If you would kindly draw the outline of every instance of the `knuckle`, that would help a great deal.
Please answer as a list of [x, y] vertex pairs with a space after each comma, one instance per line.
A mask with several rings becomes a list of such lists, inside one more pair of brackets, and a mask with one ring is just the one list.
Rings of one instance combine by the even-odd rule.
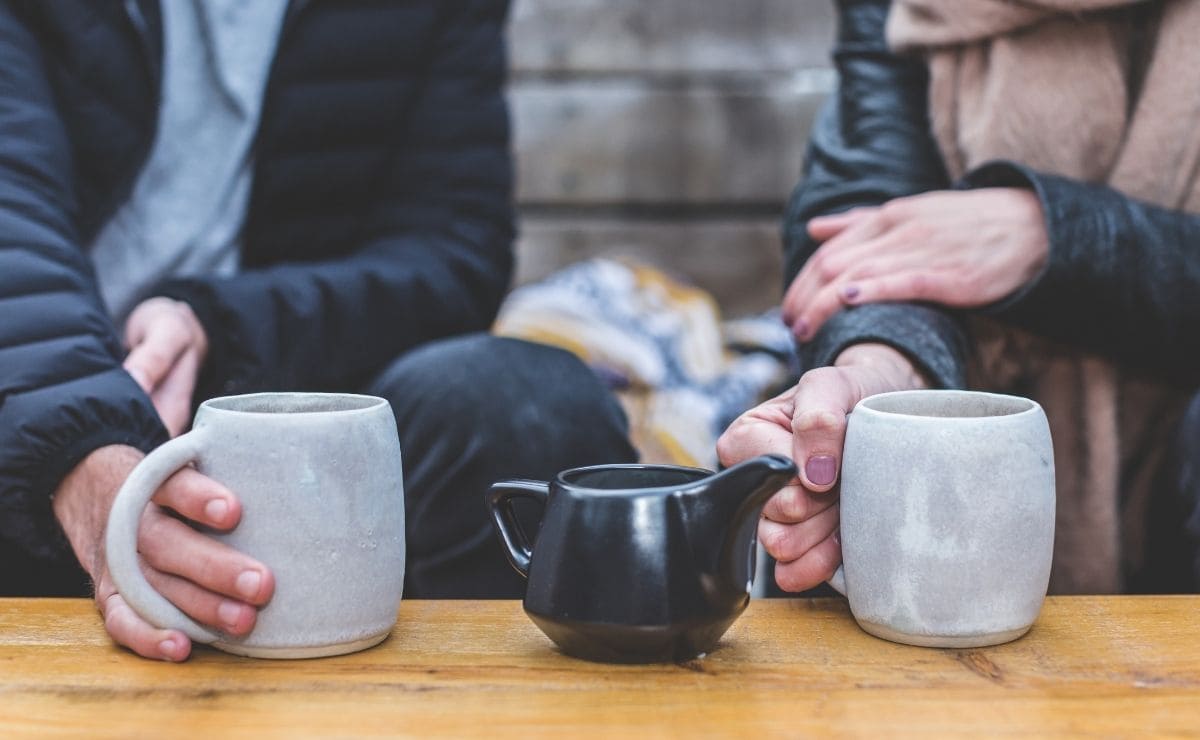
[[823, 581], [832, 577], [840, 562], [840, 556], [831, 538], [823, 542], [809, 551], [810, 565], [814, 577]]
[[904, 218], [909, 213], [909, 204], [904, 198], [890, 200], [879, 207], [879, 216], [887, 223], [894, 223]]
[[776, 495], [775, 508], [781, 518], [793, 522], [803, 522], [810, 516], [809, 503], [806, 495], [797, 486], [780, 492]]
[[778, 560], [785, 559], [786, 555], [787, 531], [782, 527], [764, 527], [760, 528], [759, 537], [760, 542], [767, 553]]
[[744, 416], [734, 421], [716, 441], [716, 451], [719, 459], [722, 463], [727, 465], [739, 462], [749, 441], [750, 426]]
[[798, 567], [800, 563], [792, 563], [782, 567], [777, 567], [775, 573], [777, 583], [781, 589], [787, 592], [798, 592], [809, 588], [812, 584], [805, 579], [803, 571]]
[[816, 274], [823, 283], [828, 283], [833, 281], [840, 276], [842, 270], [838, 260], [827, 257], [825, 257], [815, 266]]
[[915, 297], [925, 297], [929, 294], [931, 287], [931, 281], [930, 276], [926, 273], [916, 273], [909, 278], [909, 286], [911, 291]]
[[154, 512], [148, 511], [143, 516], [139, 526], [138, 539], [138, 551], [148, 559], [152, 559], [160, 553], [162, 548], [162, 543], [170, 540], [173, 520], [161, 512]]
[[798, 434], [810, 434], [814, 433], [835, 434], [845, 426], [845, 414], [839, 414], [827, 409], [807, 409], [796, 414], [793, 419], [793, 431]]

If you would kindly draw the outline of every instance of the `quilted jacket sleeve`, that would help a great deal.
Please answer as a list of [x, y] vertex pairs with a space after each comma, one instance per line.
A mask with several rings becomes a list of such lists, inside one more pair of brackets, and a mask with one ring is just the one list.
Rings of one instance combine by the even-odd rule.
[[150, 400], [121, 368], [122, 347], [98, 296], [91, 267], [76, 238], [70, 149], [33, 37], [4, 3], [0, 3], [0, 551], [18, 552], [35, 560], [60, 560], [70, 552], [50, 509], [49, 495], [65, 473], [87, 453], [105, 444], [122, 443], [148, 451], [167, 437]]
[[[889, 4], [884, 0], [838, 0], [839, 26], [833, 57], [839, 76], [838, 88], [823, 107], [811, 135], [802, 180], [790, 199], [784, 226], [786, 281], [790, 282], [819, 245], [808, 236], [805, 226], [810, 218], [864, 205], [877, 205], [894, 198], [947, 187], [949, 183], [930, 132], [927, 111], [927, 70], [920, 59], [900, 57], [888, 49], [883, 32]], [[829, 365], [846, 346], [866, 341], [881, 342], [897, 347], [920, 365], [942, 388], [964, 385], [966, 346], [964, 331], [953, 314], [926, 305], [883, 303], [840, 310], [801, 349], [807, 367]]]
[[245, 392], [267, 388], [348, 389], [362, 384], [402, 352], [431, 339], [488, 328], [493, 320], [511, 274], [513, 225], [507, 107], [502, 93], [505, 71], [503, 28], [508, 3], [494, 0], [456, 0], [437, 4], [442, 16], [441, 32], [429, 53], [424, 86], [400, 136], [399, 151], [370, 222], [371, 237], [346, 257], [322, 262], [274, 265], [223, 278], [206, 277], [171, 283], [158, 292], [190, 303], [206, 327], [213, 349], [207, 363], [203, 393]]

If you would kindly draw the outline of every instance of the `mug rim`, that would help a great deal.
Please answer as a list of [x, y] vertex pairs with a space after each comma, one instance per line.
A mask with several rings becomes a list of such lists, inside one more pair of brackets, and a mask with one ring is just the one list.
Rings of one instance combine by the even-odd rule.
[[[986, 391], [949, 389], [911, 389], [873, 394], [862, 399], [854, 406], [853, 413], [860, 413], [881, 418], [902, 418], [906, 420], [919, 420], [940, 423], [959, 423], [1019, 419], [1044, 413], [1039, 403], [1027, 397]], [[879, 409], [872, 406], [871, 402], [901, 397], [920, 396], [927, 398], [933, 396], [955, 398], [969, 397], [986, 398], [1025, 405], [1025, 408], [1008, 413], [968, 416], [944, 416]]]
[[[269, 418], [309, 416], [351, 415], [375, 411], [389, 402], [381, 397], [365, 394], [329, 392], [277, 392], [269, 391], [244, 394], [236, 394], [214, 397], [203, 401], [197, 409], [226, 414]], [[338, 408], [318, 410], [278, 410], [274, 411], [248, 408], [237, 408], [231, 405], [235, 402], [239, 403], [268, 402], [273, 399], [294, 401], [301, 398], [315, 400], [346, 401], [357, 401], [359, 405]]]
[[[613, 463], [577, 467], [561, 471], [555, 475], [554, 481], [561, 489], [619, 495], [625, 494], [674, 490], [700, 481], [716, 474], [714, 471], [703, 468], [662, 463]], [[695, 479], [686, 483], [657, 486], [643, 486], [620, 488], [598, 488], [571, 482], [568, 477], [594, 472], [614, 470], [655, 470], [698, 474]]]

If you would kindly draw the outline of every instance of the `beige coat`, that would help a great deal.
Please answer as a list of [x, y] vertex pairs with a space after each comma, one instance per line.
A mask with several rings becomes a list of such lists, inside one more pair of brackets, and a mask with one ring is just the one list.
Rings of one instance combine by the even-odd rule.
[[[1010, 159], [1042, 171], [1110, 186], [1132, 197], [1170, 208], [1200, 213], [1200, 80], [1200, 0], [1166, 0], [1155, 23], [1138, 38], [1127, 14], [1133, 0], [895, 0], [888, 22], [888, 41], [897, 50], [924, 54], [930, 67], [930, 119], [949, 173], [955, 177], [991, 159]], [[1151, 481], [1184, 402], [1182, 395], [1097, 357], [980, 320], [974, 324], [978, 349], [971, 371], [972, 385], [1001, 390], [1021, 389], [1045, 405], [1054, 438], [1059, 500], [1052, 591], [1063, 593], [1115, 593], [1123, 589], [1123, 577], [1142, 562], [1145, 509], [1151, 493]]]

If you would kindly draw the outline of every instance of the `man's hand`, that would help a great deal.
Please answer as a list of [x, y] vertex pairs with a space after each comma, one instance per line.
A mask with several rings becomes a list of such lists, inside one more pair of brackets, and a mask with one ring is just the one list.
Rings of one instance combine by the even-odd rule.
[[[267, 604], [274, 591], [273, 575], [264, 565], [193, 529], [182, 518], [220, 531], [233, 528], [241, 517], [240, 503], [228, 489], [191, 468], [184, 468], [166, 481], [144, 513], [139, 527], [138, 546], [142, 569], [151, 586], [195, 620], [231, 635], [244, 635], [254, 627], [258, 607]], [[73, 469], [56, 490], [52, 506], [80, 562], [93, 578], [96, 602], [104, 618], [106, 630], [115, 641], [145, 657], [173, 661], [186, 660], [191, 650], [190, 640], [180, 631], [159, 629], [139, 617], [115, 589], [104, 560], [104, 536], [109, 510], [116, 492], [143, 455], [133, 447], [111, 446], [96, 450]]]
[[846, 428], [846, 416], [860, 399], [876, 393], [926, 387], [926, 383], [907, 358], [889, 345], [860, 343], [841, 352], [835, 366], [814, 369], [804, 374], [796, 386], [740, 416], [716, 442], [720, 461], [727, 467], [760, 454], [775, 453], [793, 458], [801, 472], [798, 478], [771, 498], [765, 506], [758, 533], [762, 546], [776, 560], [775, 579], [784, 591], [804, 591], [830, 578], [841, 561], [838, 498], [834, 488], [838, 475]]
[[207, 337], [202, 326], [188, 304], [163, 297], [154, 297], [141, 302], [129, 316], [125, 328], [125, 341], [130, 350], [123, 366], [149, 396], [172, 437], [177, 436], [187, 427], [190, 417], [195, 386], [208, 349]]
[[1036, 277], [1048, 258], [1048, 238], [1039, 199], [1031, 192], [1013, 188], [993, 188], [968, 191], [940, 191], [896, 199], [878, 207], [856, 208], [845, 213], [812, 219], [807, 226], [812, 238], [824, 242], [807, 262], [788, 289], [783, 301], [783, 318], [798, 339], [807, 340], [842, 306], [885, 301], [924, 301], [962, 308], [981, 307], [1006, 297]]

